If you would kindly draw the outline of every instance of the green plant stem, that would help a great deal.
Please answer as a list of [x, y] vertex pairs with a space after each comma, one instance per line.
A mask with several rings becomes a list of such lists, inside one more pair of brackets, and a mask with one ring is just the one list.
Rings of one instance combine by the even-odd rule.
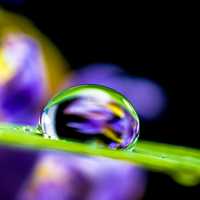
[[55, 150], [79, 154], [94, 156], [101, 156], [119, 160], [127, 161], [151, 170], [166, 173], [172, 176], [180, 182], [187, 185], [194, 185], [200, 181], [200, 150], [184, 147], [153, 142], [142, 141], [138, 142], [134, 150], [133, 151], [117, 150], [112, 150], [104, 148], [99, 148], [85, 144], [78, 143], [62, 140], [54, 140], [46, 139], [37, 135], [39, 134], [38, 129], [29, 127], [22, 127], [7, 125], [0, 125], [0, 144], [4, 145], [35, 149]]

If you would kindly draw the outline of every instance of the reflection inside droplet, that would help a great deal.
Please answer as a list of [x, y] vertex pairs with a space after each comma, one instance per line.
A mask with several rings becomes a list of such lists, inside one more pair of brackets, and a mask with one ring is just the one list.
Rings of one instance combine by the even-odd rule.
[[138, 136], [139, 128], [139, 122], [138, 117], [132, 105], [127, 100], [125, 97], [113, 90], [102, 86], [92, 85], [83, 85], [78, 87], [74, 87], [63, 91], [51, 100], [44, 110], [41, 117], [41, 124], [45, 137], [47, 136], [53, 139], [59, 138], [101, 146], [107, 146], [113, 149], [118, 148], [124, 148], [135, 142]]

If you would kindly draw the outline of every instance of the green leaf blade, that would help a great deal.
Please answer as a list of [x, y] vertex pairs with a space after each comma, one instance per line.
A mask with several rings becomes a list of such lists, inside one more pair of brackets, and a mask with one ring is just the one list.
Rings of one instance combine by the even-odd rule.
[[46, 139], [40, 136], [37, 128], [31, 127], [24, 127], [8, 125], [0, 125], [0, 145], [13, 146], [24, 148], [52, 150], [61, 151], [79, 154], [83, 155], [96, 156], [101, 156], [114, 159], [126, 161], [130, 163], [135, 164], [147, 169], [160, 172], [165, 173], [173, 177], [176, 181], [185, 185], [194, 185], [200, 182], [200, 150], [191, 148], [183, 147], [172, 145], [146, 141], [141, 141], [136, 144], [135, 148], [132, 152], [123, 150], [113, 150], [105, 148], [98, 148], [84, 144], [69, 141], [61, 140], [54, 140]]

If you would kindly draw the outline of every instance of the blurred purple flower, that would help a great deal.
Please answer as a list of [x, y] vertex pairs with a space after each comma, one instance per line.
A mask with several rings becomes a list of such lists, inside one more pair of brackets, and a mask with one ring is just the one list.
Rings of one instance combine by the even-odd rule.
[[52, 199], [61, 200], [111, 200], [115, 199], [120, 200], [127, 200], [140, 199], [144, 191], [144, 186], [145, 180], [144, 173], [137, 168], [125, 163], [104, 158], [98, 158], [82, 157], [70, 154], [52, 153], [45, 153], [40, 159], [32, 175], [22, 189], [22, 191], [18, 199], [21, 200], [54, 200]]
[[83, 84], [100, 84], [115, 89], [123, 94], [132, 102], [139, 114], [143, 119], [150, 120], [154, 119], [159, 116], [160, 113], [164, 110], [166, 102], [166, 97], [161, 87], [154, 82], [150, 80], [144, 78], [134, 77], [129, 76], [121, 69], [117, 65], [111, 64], [91, 64], [76, 72], [72, 77], [70, 86], [73, 86]]
[[17, 195], [24, 182], [28, 177], [31, 172], [35, 162], [38, 156], [38, 154], [36, 151], [24, 150], [17, 149], [13, 148], [3, 147], [1, 145], [0, 150], [0, 199], [3, 200], [14, 200]]
[[46, 88], [44, 78], [44, 68], [39, 48], [36, 42], [31, 38], [21, 34], [9, 34], [3, 41], [3, 43], [0, 47], [0, 75], [2, 78], [0, 82], [0, 112], [1, 120], [13, 123], [35, 125], [38, 121], [39, 115], [41, 107], [45, 98], [46, 92]]
[[16, 5], [20, 5], [24, 3], [26, 0], [0, 0], [0, 2], [12, 4]]

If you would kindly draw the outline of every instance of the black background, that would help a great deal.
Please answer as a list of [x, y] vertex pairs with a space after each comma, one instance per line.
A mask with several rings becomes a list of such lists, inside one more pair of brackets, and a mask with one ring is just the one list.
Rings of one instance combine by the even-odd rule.
[[[26, 1], [20, 5], [10, 5], [3, 3], [4, 7], [12, 11], [22, 14], [32, 20], [36, 26], [56, 44], [68, 61], [73, 69], [77, 69], [86, 64], [98, 62], [119, 64], [129, 73], [134, 75], [143, 76], [152, 79], [161, 85], [165, 90], [168, 97], [167, 109], [159, 119], [153, 122], [144, 122], [142, 125], [141, 138], [161, 142], [194, 147], [199, 148], [199, 131], [195, 127], [195, 121], [198, 105], [197, 97], [199, 92], [198, 87], [198, 78], [195, 78], [198, 73], [194, 71], [198, 63], [193, 62], [196, 54], [196, 47], [195, 30], [193, 29], [192, 22], [188, 17], [188, 12], [180, 7], [175, 7], [173, 4], [173, 9], [164, 6], [157, 9], [143, 6], [139, 8], [133, 5], [101, 4], [91, 5], [81, 4], [71, 5], [64, 3], [53, 1], [42, 5], [40, 1]], [[177, 184], [169, 177], [165, 175], [157, 173], [149, 172], [149, 179], [144, 199], [186, 198], [195, 199], [199, 199], [199, 185], [194, 187], [185, 187]]]

